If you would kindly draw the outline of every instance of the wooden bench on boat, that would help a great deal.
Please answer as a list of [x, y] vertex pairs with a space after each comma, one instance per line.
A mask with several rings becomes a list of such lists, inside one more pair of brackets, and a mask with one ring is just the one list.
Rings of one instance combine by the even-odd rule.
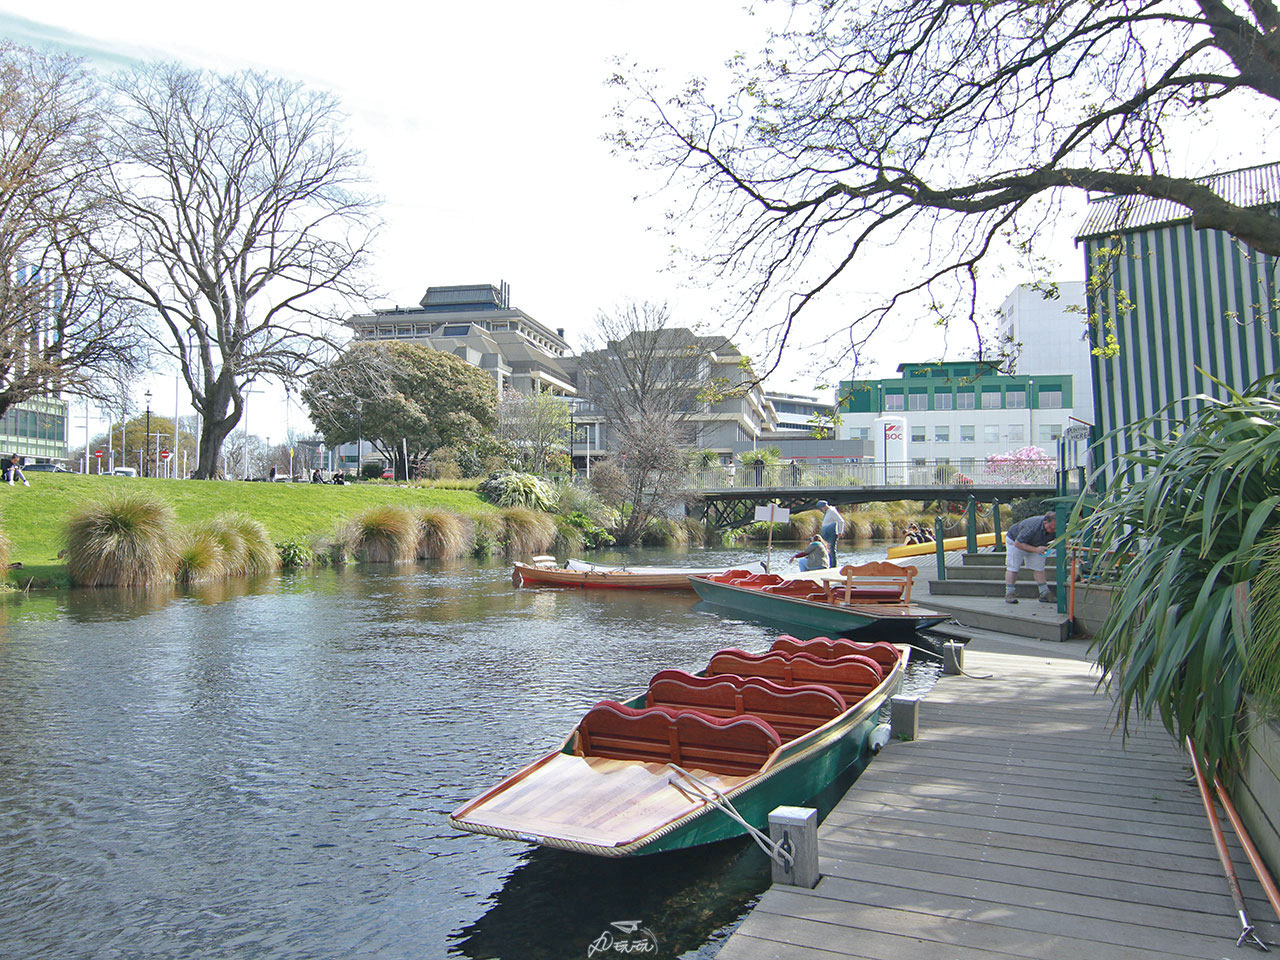
[[866, 656], [876, 661], [885, 674], [896, 665], [900, 658], [900, 652], [894, 645], [886, 641], [878, 641], [869, 643], [840, 638], [834, 640], [824, 636], [805, 641], [789, 635], [782, 635], [771, 645], [771, 652], [780, 651], [786, 653], [807, 653], [819, 659], [832, 660], [855, 654]]
[[913, 581], [918, 571], [914, 566], [902, 566], [885, 562], [872, 562], [856, 566], [847, 565], [839, 569], [839, 579], [828, 579], [825, 584], [828, 602], [843, 604], [910, 603]]
[[816, 684], [829, 687], [839, 693], [847, 704], [858, 703], [884, 680], [884, 673], [877, 662], [858, 653], [835, 660], [822, 660], [805, 653], [790, 654], [778, 651], [761, 654], [752, 654], [736, 649], [720, 650], [712, 656], [706, 671], [708, 677], [726, 674], [742, 677], [760, 677], [772, 680], [785, 686]]
[[662, 763], [674, 763], [682, 767], [729, 775], [745, 775], [757, 772], [781, 744], [781, 737], [768, 723], [753, 716], [719, 718], [696, 711], [659, 706], [635, 709], [613, 701], [602, 701], [589, 711], [578, 726], [575, 753], [580, 756]]
[[833, 688], [819, 685], [786, 686], [765, 678], [722, 675], [712, 677], [696, 675], [680, 670], [670, 669], [659, 672], [651, 681], [646, 696], [646, 705], [695, 710], [717, 717], [751, 715], [768, 723], [785, 742], [809, 732], [837, 717], [848, 708], [844, 700]]

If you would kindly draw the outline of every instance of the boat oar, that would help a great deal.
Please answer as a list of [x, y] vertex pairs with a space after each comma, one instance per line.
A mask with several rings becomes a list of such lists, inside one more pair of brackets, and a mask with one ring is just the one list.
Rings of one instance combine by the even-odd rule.
[[1242, 946], [1247, 940], [1251, 940], [1265, 952], [1269, 952], [1267, 945], [1257, 936], [1254, 926], [1249, 919], [1243, 895], [1204, 775], [1200, 768], [1199, 760], [1192, 741], [1188, 735], [1186, 742], [1202, 801], [1210, 826], [1215, 846], [1226, 877], [1231, 894], [1243, 930], [1236, 942], [1236, 946]]
[[1276, 915], [1280, 918], [1280, 892], [1259, 852], [1253, 843], [1231, 799], [1219, 779], [1215, 776], [1214, 785], [1218, 798], [1223, 807], [1259, 881]]

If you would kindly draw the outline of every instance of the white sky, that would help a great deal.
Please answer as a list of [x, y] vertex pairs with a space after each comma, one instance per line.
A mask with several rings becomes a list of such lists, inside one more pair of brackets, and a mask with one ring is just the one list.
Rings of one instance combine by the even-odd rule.
[[[513, 304], [580, 344], [596, 313], [629, 298], [669, 301], [677, 323], [712, 320], [715, 293], [685, 285], [683, 273], [666, 270], [670, 256], [663, 216], [672, 198], [632, 199], [652, 194], [655, 180], [603, 143], [616, 93], [605, 85], [614, 55], [663, 70], [671, 80], [714, 72], [735, 51], [758, 52], [769, 24], [737, 0], [509, 0], [347, 4], [226, 0], [217, 4], [179, 4], [149, 0], [48, 0], [39, 7], [0, 0], [0, 33], [19, 43], [61, 47], [105, 65], [120, 58], [176, 59], [217, 69], [256, 68], [331, 90], [349, 111], [352, 139], [365, 150], [375, 191], [384, 198], [385, 227], [375, 251], [372, 280], [387, 297], [379, 306], [416, 304], [429, 285], [510, 282]], [[975, 345], [971, 334], [955, 329], [946, 345], [936, 329], [913, 327], [908, 316], [878, 341], [869, 373], [887, 373], [904, 361], [962, 357]], [[876, 290], [877, 283], [856, 278], [805, 315], [796, 343], [813, 344], [828, 336]], [[283, 394], [269, 387], [251, 401], [249, 430], [281, 440], [285, 430]], [[833, 384], [846, 370], [815, 377], [801, 348], [769, 384], [770, 388], [813, 393], [818, 382]], [[1042, 251], [1063, 265], [1057, 280], [1083, 279], [1083, 259], [1070, 240], [1078, 218], [1069, 216]], [[986, 306], [994, 308], [1025, 275], [992, 276]], [[174, 379], [153, 378], [154, 408], [172, 412]], [[288, 415], [295, 430], [306, 420], [297, 403]], [[752, 342], [740, 336], [739, 347], [752, 354]]]

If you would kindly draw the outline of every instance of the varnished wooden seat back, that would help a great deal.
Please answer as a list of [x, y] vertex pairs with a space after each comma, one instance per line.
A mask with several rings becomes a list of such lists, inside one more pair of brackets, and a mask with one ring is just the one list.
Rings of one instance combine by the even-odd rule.
[[861, 655], [853, 655], [833, 660], [821, 660], [802, 653], [791, 655], [781, 652], [773, 652], [766, 654], [752, 654], [739, 650], [722, 650], [713, 655], [706, 671], [707, 675], [735, 674], [744, 677], [765, 677], [787, 686], [810, 683], [830, 687], [840, 694], [847, 704], [851, 705], [859, 701], [878, 685], [883, 678], [879, 664]]
[[699, 710], [704, 713], [721, 717], [751, 715], [763, 720], [776, 730], [784, 742], [802, 735], [836, 717], [846, 709], [845, 701], [834, 689], [819, 685], [786, 686], [764, 678], [727, 675], [709, 678], [674, 670], [660, 672], [651, 682], [646, 699], [647, 705]]
[[833, 597], [836, 601], [846, 603], [874, 603], [893, 602], [910, 603], [913, 581], [918, 571], [915, 567], [876, 561], [860, 565], [846, 565], [840, 568], [839, 573], [844, 579], [833, 584]]
[[771, 650], [786, 653], [806, 653], [821, 659], [837, 659], [844, 656], [859, 654], [870, 658], [878, 663], [885, 674], [898, 663], [900, 656], [898, 648], [886, 641], [866, 643], [841, 638], [833, 640], [829, 638], [823, 637], [805, 641], [785, 634], [773, 643]]

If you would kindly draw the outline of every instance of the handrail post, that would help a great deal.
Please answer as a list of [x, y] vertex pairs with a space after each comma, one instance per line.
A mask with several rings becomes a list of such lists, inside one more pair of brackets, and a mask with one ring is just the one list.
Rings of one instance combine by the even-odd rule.
[[967, 552], [972, 554], [977, 552], [977, 502], [974, 496], [970, 495], [966, 507], [966, 533], [967, 541], [966, 546]]
[[992, 503], [992, 507], [995, 542], [995, 549], [998, 553], [1003, 550], [1003, 542], [1001, 516], [1001, 504], [999, 499], [995, 498]]
[[935, 517], [935, 523], [934, 527], [936, 548], [937, 564], [937, 580], [946, 581], [944, 536], [945, 538], [944, 518], [939, 515]]
[[1055, 554], [1056, 564], [1056, 586], [1057, 608], [1060, 614], [1067, 613], [1067, 597], [1066, 593], [1067, 577], [1067, 534], [1068, 512], [1066, 503], [1060, 499], [1055, 508], [1058, 535]]

